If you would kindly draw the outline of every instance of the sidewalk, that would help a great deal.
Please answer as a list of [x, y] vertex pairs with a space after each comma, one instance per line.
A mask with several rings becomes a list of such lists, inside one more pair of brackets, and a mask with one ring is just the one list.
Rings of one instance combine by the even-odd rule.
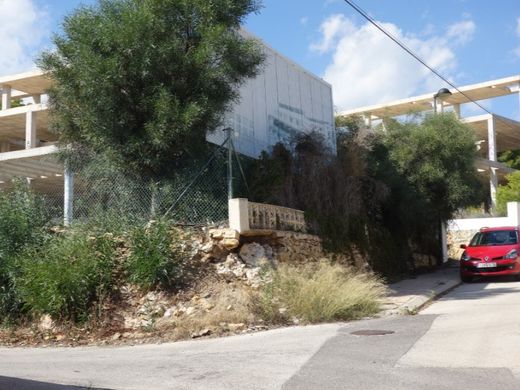
[[381, 317], [414, 313], [430, 301], [438, 296], [460, 284], [459, 271], [458, 266], [453, 265], [438, 270], [432, 273], [420, 275], [413, 279], [408, 279], [389, 285], [389, 293], [382, 306]]

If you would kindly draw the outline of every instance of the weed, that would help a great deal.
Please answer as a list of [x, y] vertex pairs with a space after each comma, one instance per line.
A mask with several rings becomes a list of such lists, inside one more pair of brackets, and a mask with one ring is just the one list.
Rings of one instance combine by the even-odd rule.
[[319, 262], [299, 266], [283, 264], [273, 273], [272, 280], [263, 287], [259, 303], [260, 314], [269, 322], [282, 322], [294, 317], [309, 323], [324, 321], [345, 320], [355, 319], [376, 313], [379, 309], [379, 300], [385, 292], [385, 288], [379, 278], [371, 274], [362, 273], [338, 264], [333, 264], [326, 259]]

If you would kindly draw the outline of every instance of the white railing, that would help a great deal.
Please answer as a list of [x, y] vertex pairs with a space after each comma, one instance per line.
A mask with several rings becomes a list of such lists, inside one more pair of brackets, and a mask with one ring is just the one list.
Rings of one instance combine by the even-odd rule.
[[276, 230], [302, 232], [306, 232], [306, 225], [303, 211], [284, 207], [266, 204], [251, 202], [243, 198], [238, 198], [229, 200], [229, 210], [230, 228], [234, 229], [240, 232], [252, 230]]

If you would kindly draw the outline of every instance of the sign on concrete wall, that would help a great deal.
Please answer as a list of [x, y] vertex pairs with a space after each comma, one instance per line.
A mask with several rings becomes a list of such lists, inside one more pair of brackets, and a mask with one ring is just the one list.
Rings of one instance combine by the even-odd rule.
[[[240, 100], [228, 114], [225, 121], [226, 125], [234, 129], [234, 143], [240, 153], [253, 157], [258, 157], [262, 150], [267, 150], [278, 142], [287, 143], [297, 132], [308, 132], [315, 131], [322, 134], [330, 148], [335, 152], [335, 140], [334, 117], [331, 86], [327, 83], [267, 46], [265, 46], [266, 60], [263, 72], [254, 79], [250, 80], [242, 86], [240, 93]], [[212, 142], [221, 144], [225, 135], [219, 130], [207, 138]]]

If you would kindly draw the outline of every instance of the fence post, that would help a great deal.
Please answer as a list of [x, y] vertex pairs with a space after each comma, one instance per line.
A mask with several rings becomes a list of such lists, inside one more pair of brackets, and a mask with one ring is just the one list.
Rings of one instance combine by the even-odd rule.
[[249, 221], [249, 214], [248, 199], [244, 198], [236, 198], [234, 199], [229, 199], [228, 205], [229, 209], [229, 227], [241, 233], [250, 230]]
[[225, 130], [227, 133], [228, 142], [227, 140], [228, 158], [228, 175], [227, 173], [228, 179], [228, 200], [233, 199], [233, 179], [232, 158], [233, 149], [232, 145], [233, 145], [231, 137], [232, 137], [232, 133], [233, 129], [231, 127], [227, 127]]
[[64, 174], [64, 226], [70, 226], [72, 222], [73, 218], [73, 208], [74, 186], [74, 182], [73, 173], [71, 169], [66, 164]]

